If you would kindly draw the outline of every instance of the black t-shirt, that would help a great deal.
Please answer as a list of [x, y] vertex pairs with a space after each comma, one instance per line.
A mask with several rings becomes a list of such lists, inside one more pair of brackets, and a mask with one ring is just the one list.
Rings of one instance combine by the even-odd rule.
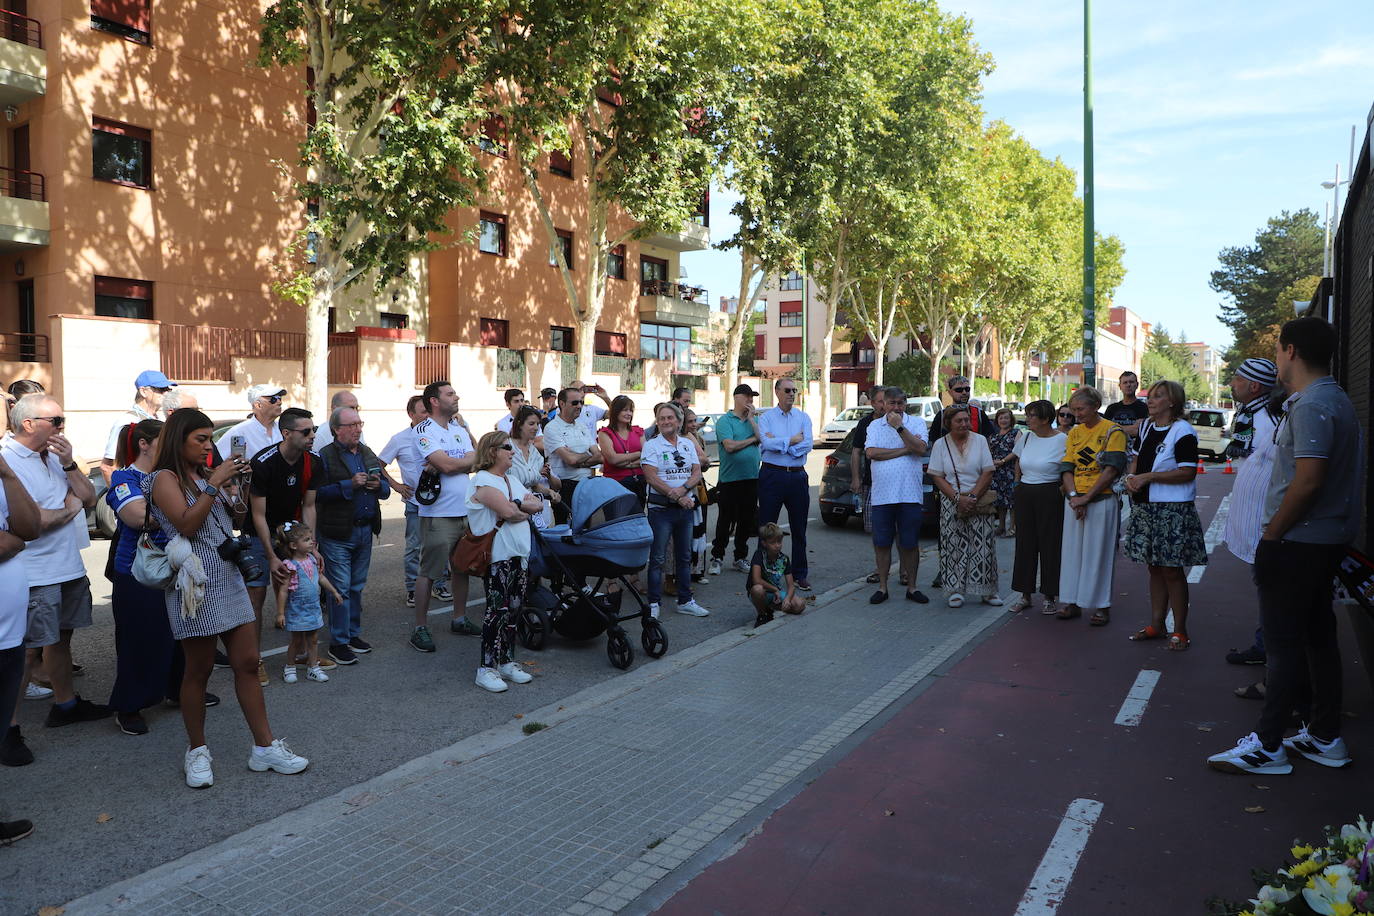
[[324, 468], [318, 457], [307, 451], [295, 464], [289, 464], [281, 454], [278, 443], [269, 446], [255, 455], [251, 462], [252, 471], [251, 494], [266, 497], [266, 520], [269, 533], [273, 532], [281, 523], [299, 518], [306, 489], [318, 490], [324, 478]]
[[1148, 408], [1144, 399], [1138, 398], [1129, 405], [1122, 402], [1116, 402], [1109, 405], [1103, 412], [1103, 416], [1109, 421], [1117, 425], [1128, 425], [1148, 419]]
[[862, 485], [871, 486], [871, 463], [862, 458], [866, 445], [866, 438], [868, 429], [876, 414], [870, 413], [859, 420], [854, 430], [852, 441], [851, 462], [862, 461]]
[[[1154, 463], [1168, 431], [1168, 427], [1161, 429], [1150, 423], [1145, 428], [1146, 432], [1136, 460], [1135, 473], [1140, 474], [1152, 471]], [[1182, 436], [1175, 442], [1174, 457], [1179, 468], [1194, 466], [1198, 460], [1198, 441], [1196, 435], [1191, 434]], [[1133, 495], [1133, 502], [1146, 503], [1150, 500], [1148, 483]]]

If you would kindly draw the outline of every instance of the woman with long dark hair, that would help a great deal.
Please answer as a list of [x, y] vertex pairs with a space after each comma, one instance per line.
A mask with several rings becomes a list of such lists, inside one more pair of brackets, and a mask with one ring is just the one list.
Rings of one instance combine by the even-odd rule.
[[[181, 712], [189, 741], [183, 764], [187, 785], [195, 789], [212, 785], [211, 757], [204, 737], [205, 689], [213, 669], [216, 641], [222, 640], [231, 662], [237, 699], [255, 742], [247, 764], [252, 771], [292, 774], [303, 771], [310, 761], [292, 752], [283, 740], [273, 737], [258, 676], [259, 659], [254, 613], [239, 565], [221, 556], [220, 548], [233, 540], [232, 520], [219, 490], [247, 468], [247, 461], [233, 454], [211, 472], [205, 465], [213, 447], [211, 419], [196, 409], [176, 410], [164, 427], [152, 473], [141, 484], [155, 520], [169, 541], [167, 552], [177, 570], [176, 584], [165, 591], [165, 606], [173, 636], [181, 643], [186, 665], [180, 692]], [[230, 543], [226, 552], [233, 555], [236, 544]]]
[[632, 399], [624, 395], [620, 395], [612, 400], [606, 423], [599, 431], [597, 435], [603, 458], [603, 475], [617, 481], [637, 495], [642, 509], [646, 497], [645, 480], [640, 463], [645, 430], [633, 424], [635, 405]]

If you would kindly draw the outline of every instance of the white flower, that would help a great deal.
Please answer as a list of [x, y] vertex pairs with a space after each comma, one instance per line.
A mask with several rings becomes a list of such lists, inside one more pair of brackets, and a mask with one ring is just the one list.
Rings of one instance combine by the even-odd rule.
[[1327, 867], [1321, 874], [1313, 877], [1313, 886], [1302, 889], [1303, 899], [1314, 912], [1323, 916], [1338, 916], [1334, 904], [1348, 904], [1352, 893], [1357, 889], [1352, 879], [1352, 870], [1344, 865], [1333, 865]]
[[1371, 841], [1371, 827], [1364, 816], [1360, 816], [1356, 824], [1342, 826], [1339, 836], [1342, 840], [1357, 839], [1363, 846]]
[[1281, 907], [1295, 897], [1297, 892], [1286, 888], [1266, 885], [1260, 888], [1257, 898], [1253, 898], [1249, 901], [1255, 905], [1255, 913], [1260, 914], [1274, 914], [1279, 912]]

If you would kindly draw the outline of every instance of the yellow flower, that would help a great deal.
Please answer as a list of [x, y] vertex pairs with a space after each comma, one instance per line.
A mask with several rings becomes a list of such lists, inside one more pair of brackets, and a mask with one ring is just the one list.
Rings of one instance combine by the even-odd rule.
[[1301, 845], [1299, 846], [1293, 846], [1290, 851], [1295, 860], [1303, 860], [1313, 852], [1313, 847], [1309, 845]]
[[1342, 903], [1339, 902], [1331, 904], [1333, 916], [1351, 916], [1355, 913], [1355, 909], [1353, 905], [1349, 903]]
[[1324, 866], [1323, 862], [1316, 860], [1307, 860], [1293, 867], [1289, 871], [1292, 876], [1300, 878], [1321, 871]]

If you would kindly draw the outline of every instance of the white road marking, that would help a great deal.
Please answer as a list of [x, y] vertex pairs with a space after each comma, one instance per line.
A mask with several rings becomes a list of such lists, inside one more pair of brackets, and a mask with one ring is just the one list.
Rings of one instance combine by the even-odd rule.
[[1115, 720], [1115, 724], [1123, 726], [1135, 726], [1139, 724], [1154, 690], [1160, 678], [1160, 672], [1146, 669], [1140, 672], [1122, 704]]
[[[1222, 500], [1205, 534], [1205, 541], [1206, 551], [1209, 557], [1217, 545], [1223, 541], [1229, 507], [1230, 494], [1227, 494]], [[1187, 577], [1188, 584], [1195, 584], [1201, 581], [1207, 567], [1205, 565], [1191, 567]]]
[[1091, 832], [1103, 809], [1103, 804], [1095, 800], [1075, 799], [1069, 806], [1055, 834], [1015, 912], [1015, 916], [1052, 916], [1062, 903]]

